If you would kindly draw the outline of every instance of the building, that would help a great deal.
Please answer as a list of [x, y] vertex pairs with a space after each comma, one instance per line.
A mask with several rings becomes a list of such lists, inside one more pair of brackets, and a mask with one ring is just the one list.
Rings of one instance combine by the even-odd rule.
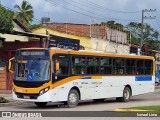
[[[14, 57], [17, 49], [22, 48], [33, 47], [44, 47], [43, 41], [42, 40], [45, 36], [38, 35], [32, 34], [30, 30], [21, 22], [18, 19], [14, 18], [13, 19], [13, 26], [14, 24], [13, 33], [11, 34], [0, 34], [0, 68], [0, 93], [6, 91], [6, 90], [10, 90], [12, 87], [13, 74], [11, 74], [8, 70], [8, 62], [10, 58]], [[37, 41], [32, 41], [30, 40], [34, 37], [37, 37], [41, 39]], [[40, 46], [40, 40], [42, 43], [42, 45]]]
[[69, 38], [78, 39], [80, 40], [80, 45], [84, 47], [86, 50], [93, 51], [99, 51], [108, 53], [112, 53], [129, 54], [130, 52], [130, 32], [126, 30], [122, 30], [104, 25], [94, 24], [89, 25], [87, 24], [82, 24], [64, 23], [58, 23], [52, 22], [54, 23], [46, 22], [48, 23], [43, 23], [41, 27], [35, 28], [37, 29], [32, 30], [33, 33], [42, 34], [46, 34], [46, 30], [49, 34], [60, 36]]

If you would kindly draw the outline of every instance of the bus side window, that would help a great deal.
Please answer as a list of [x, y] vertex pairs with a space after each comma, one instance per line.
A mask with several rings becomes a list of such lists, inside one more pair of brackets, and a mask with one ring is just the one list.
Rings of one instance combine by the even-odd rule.
[[68, 75], [69, 67], [69, 61], [67, 60], [59, 60], [59, 69], [60, 70], [56, 71], [57, 75]]
[[145, 69], [144, 64], [144, 60], [137, 60], [137, 71], [138, 71], [140, 75], [144, 74], [145, 71], [143, 70], [145, 70], [144, 67]]
[[133, 75], [137, 74], [135, 73], [136, 71], [135, 72], [136, 68], [136, 60], [132, 59], [126, 59], [126, 70], [125, 74]]
[[76, 74], [77, 73], [76, 70], [75, 63], [76, 65], [75, 60], [75, 58], [72, 57], [72, 61], [71, 68], [72, 66], [71, 71], [72, 74]]
[[85, 69], [86, 63], [85, 65], [86, 60], [85, 62], [85, 57], [83, 56], [72, 56], [72, 74], [85, 74]]

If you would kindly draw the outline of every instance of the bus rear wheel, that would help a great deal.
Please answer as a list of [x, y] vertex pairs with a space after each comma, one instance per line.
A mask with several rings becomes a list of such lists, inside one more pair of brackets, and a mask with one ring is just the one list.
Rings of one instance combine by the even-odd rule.
[[123, 93], [123, 97], [117, 97], [116, 100], [120, 102], [126, 102], [130, 101], [131, 95], [131, 91], [129, 87], [125, 87]]
[[79, 92], [78, 94], [77, 90], [73, 89], [71, 89], [68, 95], [68, 99], [66, 103], [69, 108], [72, 108], [77, 106], [79, 101]]
[[159, 86], [159, 83], [157, 82], [155, 82], [155, 86]]
[[46, 106], [47, 102], [35, 102], [35, 103], [38, 107], [42, 107]]

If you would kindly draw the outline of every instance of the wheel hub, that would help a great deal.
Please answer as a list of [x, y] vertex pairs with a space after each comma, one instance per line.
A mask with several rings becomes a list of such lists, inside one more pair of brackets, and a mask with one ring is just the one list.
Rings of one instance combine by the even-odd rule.
[[130, 94], [128, 90], [124, 93], [124, 96], [126, 100], [129, 99]]
[[77, 96], [73, 93], [71, 93], [69, 97], [70, 104], [71, 103], [76, 103], [77, 99]]

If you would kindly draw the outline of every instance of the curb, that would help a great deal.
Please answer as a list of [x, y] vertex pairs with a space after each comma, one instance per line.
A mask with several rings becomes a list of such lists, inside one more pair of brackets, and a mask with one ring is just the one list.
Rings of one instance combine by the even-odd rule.
[[160, 114], [160, 111], [150, 110], [146, 110], [132, 109], [124, 109], [119, 108], [115, 109], [115, 112], [129, 112], [138, 113], [136, 112], [145, 113], [155, 113]]

